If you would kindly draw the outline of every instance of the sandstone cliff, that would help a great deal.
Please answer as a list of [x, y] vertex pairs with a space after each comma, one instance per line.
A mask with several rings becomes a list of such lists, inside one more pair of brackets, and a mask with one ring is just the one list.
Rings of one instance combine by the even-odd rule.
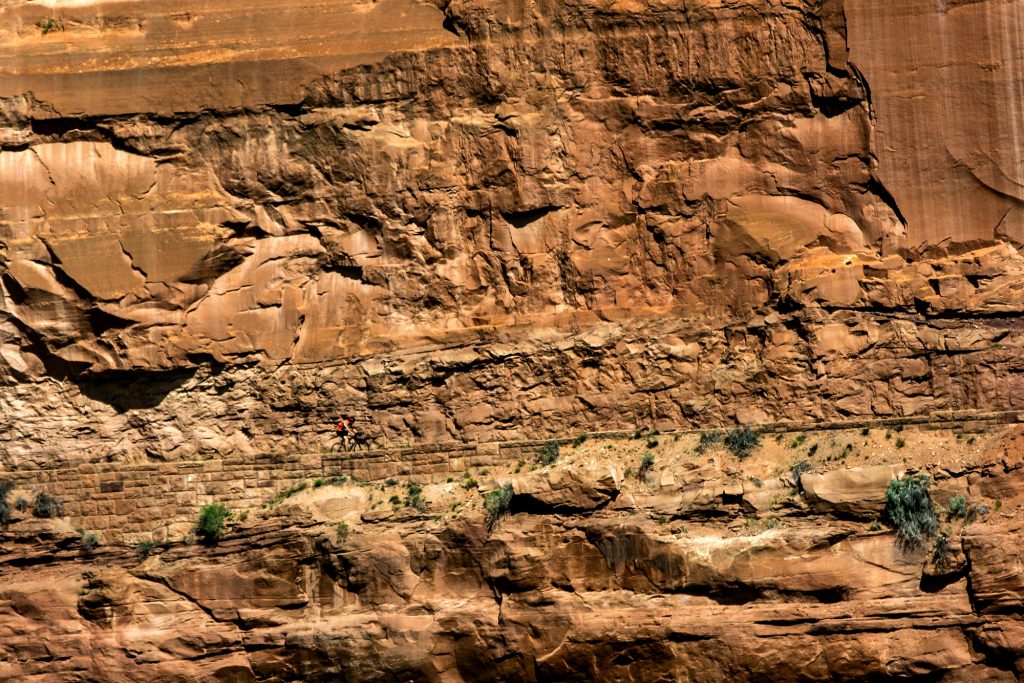
[[[10, 481], [11, 523], [0, 532], [0, 678], [23, 680], [1016, 680], [1024, 669], [1020, 436], [991, 425], [1016, 421], [1024, 400], [1024, 308], [1021, 3], [1010, 0], [276, 0], [145, 0], [6, 0], [0, 3], [0, 488]], [[591, 440], [550, 466], [536, 463], [541, 439], [598, 431], [740, 425], [774, 429], [858, 426], [811, 437], [785, 433], [744, 461], [691, 435], [649, 446], [656, 464], [637, 477], [644, 448]], [[914, 470], [933, 475], [938, 506], [962, 494], [980, 511], [941, 530], [949, 551], [902, 551], [877, 520], [888, 481]], [[353, 413], [382, 450], [351, 456], [327, 453], [334, 418]], [[226, 501], [237, 514], [222, 543], [207, 547], [188, 537], [200, 506]], [[483, 495], [512, 486], [509, 514], [488, 531]], [[27, 506], [40, 490], [63, 497], [64, 516], [35, 518]], [[859, 432], [884, 423], [956, 428], [909, 437]]]
[[[463, 469], [449, 459], [435, 477], [408, 479], [321, 478], [238, 504], [234, 520], [216, 546], [184, 538], [188, 528], [165, 529], [179, 494], [148, 492], [171, 511], [149, 517], [160, 543], [134, 544], [108, 529], [94, 549], [70, 519], [41, 519], [16, 511], [0, 549], [0, 678], [29, 681], [564, 681], [809, 681], [856, 680], [1015, 681], [1024, 670], [1024, 630], [1021, 625], [1024, 464], [1020, 428], [969, 435], [927, 431], [851, 430], [769, 436], [742, 462], [720, 444], [703, 444], [698, 434], [567, 444], [549, 467], [530, 456], [504, 466]], [[931, 494], [939, 513], [943, 542], [903, 551], [880, 521], [889, 481], [914, 470], [934, 476]], [[488, 530], [482, 494], [510, 486], [507, 513]], [[967, 499], [966, 518], [946, 512], [957, 495]]]
[[1021, 83], [1014, 2], [875, 2], [765, 3], [477, 0], [236, 3], [210, 0], [187, 10], [166, 2], [6, 3], [0, 11], [0, 155], [4, 460], [7, 464], [321, 448], [324, 423], [343, 410], [372, 419], [382, 443], [511, 438], [582, 429], [933, 414], [937, 410], [1018, 409], [1021, 214], [1016, 97]]

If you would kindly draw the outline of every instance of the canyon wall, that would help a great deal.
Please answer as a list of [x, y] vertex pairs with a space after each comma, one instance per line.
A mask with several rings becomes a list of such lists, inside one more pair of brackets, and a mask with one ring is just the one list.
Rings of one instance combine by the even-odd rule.
[[[230, 520], [217, 544], [199, 542], [173, 521], [177, 510], [204, 488], [241, 511], [246, 504], [235, 495], [251, 475], [241, 463], [161, 463], [159, 474], [121, 465], [83, 465], [82, 478], [64, 481], [69, 498], [99, 480], [124, 483], [123, 491], [110, 487], [63, 518], [39, 518], [15, 508], [0, 541], [0, 678], [29, 682], [74, 681], [468, 681], [927, 681], [1013, 683], [1024, 671], [1021, 564], [1024, 438], [1018, 426], [967, 434], [904, 429], [899, 447], [885, 430], [814, 432], [769, 439], [741, 462], [722, 445], [702, 445], [698, 434], [567, 444], [553, 465], [537, 467], [531, 453], [496, 458], [452, 452], [419, 470], [418, 486], [405, 479], [359, 480], [336, 476], [285, 490]], [[880, 520], [890, 478], [916, 471], [928, 472], [945, 544], [906, 550]], [[110, 504], [137, 540], [135, 512], [147, 513], [156, 542], [126, 543], [116, 526], [100, 528], [98, 541], [75, 529], [77, 523], [95, 524]], [[318, 462], [277, 462], [275, 486], [319, 472]], [[511, 490], [505, 513], [489, 524], [481, 492]], [[956, 496], [967, 497], [966, 517], [946, 514]], [[11, 491], [11, 502], [36, 483], [28, 480]], [[810, 469], [779, 467], [795, 457]], [[654, 455], [646, 470], [637, 469], [645, 453]]]
[[1021, 408], [1021, 179], [1019, 157], [1020, 7], [1014, 2], [810, 2], [419, 0], [248, 3], [208, 0], [186, 9], [172, 2], [7, 2], [0, 11], [0, 368], [0, 457], [6, 467], [115, 459], [129, 461], [324, 448], [337, 413], [355, 413], [383, 445], [518, 438], [593, 429], [926, 415], [945, 410]]
[[[0, 4], [0, 679], [26, 681], [832, 681], [1017, 681], [1024, 672], [1024, 522], [1024, 353], [1024, 167], [1021, 163], [1024, 5], [1016, 0], [200, 0], [3, 0]], [[892, 478], [927, 473], [937, 529], [920, 545], [901, 543], [884, 509]], [[347, 412], [378, 448], [353, 454], [330, 452], [334, 421]], [[202, 538], [196, 518], [213, 501], [232, 508], [217, 538]], [[672, 429], [758, 425], [753, 433]]]

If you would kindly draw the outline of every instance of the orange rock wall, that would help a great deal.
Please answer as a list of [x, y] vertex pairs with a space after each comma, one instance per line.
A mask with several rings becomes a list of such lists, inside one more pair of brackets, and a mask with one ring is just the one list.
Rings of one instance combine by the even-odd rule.
[[40, 467], [73, 460], [171, 458], [315, 449], [339, 412], [357, 413], [383, 444], [524, 438], [591, 429], [925, 415], [947, 410], [1021, 409], [1020, 233], [1014, 175], [1019, 54], [1012, 38], [1016, 5], [995, 0], [937, 7], [927, 2], [756, 3], [467, 0], [247, 4], [210, 0], [188, 9], [164, 2], [7, 3], [0, 12], [0, 288], [0, 462]]

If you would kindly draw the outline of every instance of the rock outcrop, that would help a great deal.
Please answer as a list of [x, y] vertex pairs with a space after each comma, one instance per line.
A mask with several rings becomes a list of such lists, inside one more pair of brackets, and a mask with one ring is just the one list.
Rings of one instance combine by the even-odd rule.
[[[984, 425], [1016, 422], [1024, 401], [1024, 167], [1020, 162], [1021, 4], [1010, 0], [356, 0], [334, 1], [6, 0], [0, 4], [0, 536], [0, 679], [27, 681], [897, 680], [1012, 681], [1024, 674], [1021, 432], [984, 432]], [[902, 548], [880, 519], [891, 478], [927, 471], [942, 520], [923, 548]], [[857, 428], [820, 435], [780, 434], [747, 458], [725, 452], [719, 433], [621, 443], [571, 441], [579, 433], [781, 424], [805, 430], [824, 423]], [[237, 513], [219, 544], [190, 537], [199, 506], [226, 501]], [[375, 450], [351, 456], [329, 452], [338, 415], [351, 413]], [[920, 445], [869, 432], [884, 423], [957, 427]], [[540, 440], [558, 437], [565, 448], [557, 462], [535, 460]]]
[[[956, 473], [930, 466], [944, 541], [907, 551], [878, 520], [895, 466], [825, 466], [836, 461], [831, 453], [802, 475], [799, 489], [786, 468], [769, 479], [779, 453], [802, 457], [793, 447], [767, 448], [740, 464], [719, 445], [697, 453], [674, 442], [660, 447], [609, 442], [564, 451], [553, 466], [525, 463], [422, 486], [400, 481], [331, 480], [299, 489], [232, 525], [216, 545], [171, 539], [148, 545], [103, 544], [91, 549], [69, 523], [17, 514], [0, 546], [0, 678], [21, 680], [188, 681], [398, 680], [791, 681], [875, 680], [1014, 681], [1024, 672], [1024, 631], [1021, 627], [1021, 507], [988, 497], [974, 482], [1000, 478], [1024, 485], [1021, 465], [964, 448], [946, 452], [967, 459]], [[512, 485], [508, 505], [489, 532], [481, 492]], [[969, 501], [965, 518], [947, 514], [943, 492], [963, 491]], [[657, 455], [642, 480], [624, 471], [642, 450]], [[835, 434], [814, 435], [824, 453]], [[762, 489], [773, 493], [767, 505], [755, 504]], [[930, 437], [906, 432], [916, 442]]]
[[1009, 32], [1017, 8], [999, 0], [938, 6], [924, 2], [734, 3], [480, 0], [249, 4], [213, 0], [189, 11], [166, 2], [7, 3], [0, 13], [0, 181], [2, 429], [4, 463], [157, 458], [321, 448], [324, 423], [341, 411], [366, 417], [382, 443], [502, 439], [591, 429], [915, 415], [951, 410], [1020, 408], [1021, 215], [1015, 182], [1017, 61]]

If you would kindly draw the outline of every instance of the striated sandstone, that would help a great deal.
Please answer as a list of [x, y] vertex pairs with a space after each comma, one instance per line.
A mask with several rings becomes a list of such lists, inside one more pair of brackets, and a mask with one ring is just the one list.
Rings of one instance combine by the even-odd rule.
[[[684, 447], [655, 446], [656, 465], [646, 481], [613, 477], [608, 472], [646, 449], [615, 441], [564, 453], [556, 465], [525, 472], [503, 467], [493, 478], [514, 484], [510, 513], [488, 534], [479, 493], [455, 481], [424, 485], [424, 510], [388, 498], [405, 492], [405, 482], [328, 484], [303, 490], [233, 526], [217, 546], [167, 541], [145, 558], [113, 542], [85, 552], [67, 523], [18, 517], [0, 542], [1, 676], [30, 680], [438, 680], [764, 680], [791, 681], [929, 678], [954, 681], [1012, 681], [1024, 672], [1020, 623], [1019, 506], [993, 511], [991, 498], [971, 498], [991, 507], [955, 531], [952, 562], [938, 568], [929, 551], [901, 552], [888, 530], [850, 519], [850, 509], [870, 509], [889, 483], [874, 468], [816, 465], [807, 481], [864, 482], [859, 502], [850, 492], [833, 504], [824, 485], [816, 496], [790, 488], [791, 501], [776, 501], [754, 517], [729, 482], [771, 472], [772, 449], [766, 446], [751, 460], [739, 464], [720, 448], [709, 452], [718, 465], [676, 471], [692, 454], [693, 439]], [[717, 493], [713, 503], [697, 509], [685, 500], [669, 511], [650, 493], [695, 486]], [[947, 488], [1003, 467], [980, 456], [943, 481]], [[593, 490], [635, 501], [628, 507], [594, 506]], [[906, 432], [908, 439], [926, 439], [927, 433]], [[1013, 438], [993, 440], [998, 449]]]
[[[386, 0], [225, 2], [7, 0], [0, 8], [0, 481], [12, 481], [11, 501], [43, 489], [64, 497], [67, 517], [41, 520], [16, 507], [0, 537], [0, 679], [32, 681], [555, 680], [603, 681], [1016, 680], [1024, 673], [1021, 566], [1021, 430], [990, 431], [1024, 407], [1021, 182], [1019, 4], [1008, 0], [757, 2], [753, 0]], [[852, 428], [812, 435], [814, 448], [785, 433], [744, 461], [691, 436], [573, 447], [552, 467], [534, 466], [541, 439], [598, 431], [783, 423], [799, 429], [830, 422]], [[902, 552], [878, 520], [892, 475], [928, 471], [940, 512], [956, 494], [979, 506], [969, 520], [940, 519], [949, 550]], [[203, 546], [190, 537], [198, 508], [217, 500], [239, 512], [219, 545]], [[356, 414], [379, 451], [330, 454], [331, 426], [340, 413]], [[481, 496], [509, 482], [514, 490], [508, 514], [488, 533]], [[878, 429], [919, 420], [959, 432], [892, 439]], [[647, 449], [658, 455], [641, 482], [632, 476]], [[137, 542], [159, 543], [148, 558], [136, 553]]]
[[[324, 448], [323, 427], [340, 411], [366, 416], [381, 444], [519, 438], [589, 429], [926, 415], [949, 410], [1018, 410], [1020, 259], [1005, 150], [1017, 149], [1010, 108], [1017, 55], [976, 36], [1011, 24], [1013, 9], [999, 0], [955, 5], [947, 17], [922, 1], [891, 7], [865, 1], [781, 4], [742, 2], [532, 3], [486, 0], [231, 5], [213, 0], [186, 11], [163, 2], [8, 3], [0, 13], [0, 174], [2, 269], [3, 462], [10, 465], [114, 458], [132, 461]], [[937, 131], [921, 145], [912, 137], [932, 122]]]

